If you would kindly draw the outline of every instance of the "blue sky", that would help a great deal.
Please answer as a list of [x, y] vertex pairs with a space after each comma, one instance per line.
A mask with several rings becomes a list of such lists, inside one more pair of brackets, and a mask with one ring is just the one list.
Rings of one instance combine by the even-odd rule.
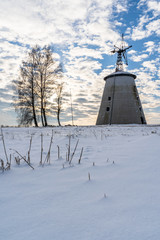
[[[62, 62], [64, 69], [64, 73], [65, 91], [72, 92], [72, 96], [74, 116], [74, 123], [81, 125], [95, 124], [105, 83], [103, 79], [106, 75], [113, 72], [115, 68], [116, 56], [111, 54], [114, 44], [119, 44], [122, 32], [124, 33], [126, 42], [133, 46], [128, 52], [128, 60], [129, 64], [126, 70], [137, 75], [136, 82], [148, 124], [156, 124], [160, 123], [160, 43], [159, 39], [160, 35], [160, 4], [158, 0], [142, 0], [138, 1], [124, 0], [64, 0], [34, 0], [6, 0], [0, 2], [0, 104], [0, 125], [16, 125], [16, 115], [12, 106], [12, 81], [17, 79], [21, 62], [26, 56], [28, 50], [36, 44], [44, 45], [49, 44], [53, 45], [56, 59]], [[63, 124], [71, 123], [70, 99], [66, 97], [61, 118]], [[56, 124], [56, 118], [54, 115], [49, 123]]]

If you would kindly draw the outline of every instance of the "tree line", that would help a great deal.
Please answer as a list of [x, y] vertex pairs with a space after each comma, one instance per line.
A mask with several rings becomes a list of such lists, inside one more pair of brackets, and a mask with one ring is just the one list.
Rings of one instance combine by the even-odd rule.
[[[13, 100], [13, 104], [15, 108], [17, 115], [18, 123], [21, 125], [33, 125], [37, 127], [39, 126], [39, 122], [41, 122], [41, 125], [45, 127], [48, 126], [48, 116], [52, 116], [54, 112], [56, 112], [58, 124], [60, 127], [60, 115], [62, 108], [62, 94], [64, 85], [61, 80], [63, 75], [63, 70], [61, 64], [57, 64], [57, 61], [54, 60], [51, 46], [47, 46], [41, 47], [37, 45], [31, 49], [26, 58], [22, 63], [20, 67], [20, 71], [19, 78], [13, 82], [14, 95]], [[56, 99], [54, 105], [51, 99], [54, 93], [56, 95]]]

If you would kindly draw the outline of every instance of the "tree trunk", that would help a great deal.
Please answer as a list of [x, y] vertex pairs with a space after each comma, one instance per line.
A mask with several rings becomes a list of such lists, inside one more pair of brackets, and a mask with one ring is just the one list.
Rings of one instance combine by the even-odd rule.
[[41, 86], [40, 89], [40, 94], [41, 108], [41, 118], [42, 126], [44, 127], [45, 126], [43, 116], [43, 75], [41, 71], [40, 78], [40, 82]]
[[33, 114], [33, 118], [35, 126], [36, 127], [38, 127], [38, 124], [36, 116], [35, 108], [35, 104], [34, 100], [35, 102], [34, 95], [34, 88], [33, 81], [34, 81], [32, 78], [32, 106]]
[[35, 111], [34, 98], [34, 96], [32, 96], [32, 106], [33, 112], [33, 116], [35, 127], [38, 127], [38, 124]]
[[43, 106], [43, 112], [44, 122], [44, 126], [47, 127], [48, 125], [45, 111], [45, 108]]
[[57, 112], [57, 117], [58, 125], [61, 126], [60, 119], [60, 109], [58, 109]]
[[43, 128], [45, 125], [44, 126], [43, 113], [43, 109], [41, 105], [41, 120]]

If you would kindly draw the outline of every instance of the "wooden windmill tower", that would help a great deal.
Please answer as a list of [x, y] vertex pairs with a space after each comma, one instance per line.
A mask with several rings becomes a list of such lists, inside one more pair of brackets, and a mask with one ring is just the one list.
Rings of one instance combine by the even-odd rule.
[[122, 34], [122, 42], [121, 47], [114, 46], [112, 53], [117, 53], [117, 59], [115, 72], [105, 77], [104, 79], [106, 82], [101, 103], [96, 125], [111, 124], [146, 124], [146, 122], [141, 103], [135, 82], [136, 75], [123, 71], [123, 64], [122, 57], [124, 60], [126, 65], [128, 65], [126, 51], [133, 46], [124, 47], [124, 42]]

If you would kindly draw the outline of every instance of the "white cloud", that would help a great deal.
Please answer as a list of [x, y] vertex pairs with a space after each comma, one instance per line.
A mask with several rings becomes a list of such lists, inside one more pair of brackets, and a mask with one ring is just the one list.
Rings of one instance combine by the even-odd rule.
[[[80, 56], [84, 54], [88, 57], [101, 58], [103, 53], [109, 53], [111, 42], [115, 42], [115, 40], [119, 38], [119, 34], [115, 32], [113, 24], [110, 20], [113, 11], [112, 9], [115, 5], [119, 10], [121, 6], [126, 6], [126, 1], [127, 0], [119, 1], [114, 1], [110, 0], [108, 1], [94, 0], [96, 1], [88, 0], [75, 0], [77, 1], [69, 0], [64, 1], [54, 0], [55, 1], [47, 0], [42, 1], [38, 0], [34, 1], [30, 0], [26, 0], [24, 5], [24, 0], [6, 0], [0, 2], [1, 28], [0, 26], [1, 38], [0, 47], [2, 50], [1, 54], [2, 64], [2, 68], [5, 69], [1, 79], [3, 81], [3, 85], [8, 84], [8, 81], [12, 80], [17, 71], [22, 59], [25, 57], [26, 49], [26, 44], [32, 45], [37, 44], [43, 45], [49, 43], [58, 44], [62, 46], [59, 48], [64, 48], [63, 53], [64, 58]], [[91, 44], [99, 47], [98, 51], [84, 47], [87, 44]], [[67, 56], [65, 50], [69, 47], [71, 47], [70, 51], [67, 50]], [[74, 44], [79, 45], [73, 50]], [[14, 59], [8, 58], [14, 55]], [[6, 80], [6, 75], [7, 74], [7, 83]], [[123, 10], [126, 11], [126, 7]]]
[[157, 46], [154, 45], [156, 44], [152, 41], [147, 41], [149, 42], [145, 42], [144, 45], [146, 47], [146, 51], [150, 53], [148, 54], [151, 54], [155, 52], [153, 51], [157, 51]]
[[158, 1], [150, 0], [147, 2], [148, 8], [148, 10], [153, 11], [154, 11], [154, 15], [157, 16], [160, 14], [160, 2]]
[[[34, 1], [30, 0], [24, 1], [18, 0], [12, 1], [10, 0], [0, 1], [1, 26], [5, 27], [19, 34], [20, 38], [24, 37], [25, 42], [37, 40], [41, 40], [46, 41], [45, 38], [50, 42], [52, 37], [52, 42], [57, 43], [65, 43], [70, 41], [74, 41], [81, 36], [82, 35], [86, 37], [86, 33], [91, 34], [97, 35], [102, 34], [107, 31], [108, 27], [112, 28], [111, 26], [107, 26], [108, 20], [112, 13], [112, 6], [117, 2], [109, 1], [105, 1], [95, 0], [94, 2], [90, 0], [87, 1], [83, 0], [75, 0], [77, 1], [69, 0], [64, 1], [54, 0], [55, 1], [46, 0], [42, 2], [41, 0]], [[79, 29], [80, 31], [80, 36], [79, 35]], [[93, 27], [94, 29], [94, 34], [93, 31]], [[120, 6], [124, 3], [120, 4]]]
[[148, 22], [151, 21], [151, 17], [150, 19], [145, 13], [145, 15], [141, 16], [139, 20], [139, 22], [137, 26], [138, 27], [133, 27], [132, 38], [135, 42], [135, 40], [139, 40], [147, 37], [151, 34], [151, 31], [148, 30], [147, 27], [146, 28]]
[[151, 71], [154, 75], [157, 70], [156, 63], [156, 61], [154, 60], [150, 60], [152, 61], [145, 61], [142, 63], [143, 67], [148, 68], [146, 69], [150, 70], [150, 73]]
[[[158, 18], [160, 13], [160, 5], [159, 1], [145, 0], [141, 0], [139, 3], [138, 7], [141, 8], [142, 6], [146, 8], [143, 10], [143, 14], [141, 15], [140, 16], [138, 24], [136, 27], [133, 27], [132, 38], [134, 40], [138, 40], [151, 36], [152, 34], [156, 34], [158, 37], [160, 34], [160, 19]], [[152, 16], [149, 15], [150, 11], [152, 14]]]
[[134, 55], [134, 54], [129, 58], [133, 61], [136, 62], [140, 62], [149, 56], [147, 55], [149, 54], [144, 54], [138, 55], [138, 52], [137, 55]]
[[84, 56], [96, 58], [102, 59], [102, 54], [99, 50], [98, 48], [98, 50], [94, 49], [90, 49], [86, 47], [74, 47], [70, 49], [68, 53], [68, 56], [69, 54], [71, 58], [82, 56]]
[[144, 53], [140, 54], [140, 53], [134, 50], [131, 50], [127, 53], [131, 56], [129, 57], [132, 61], [136, 62], [140, 62], [147, 58], [148, 58], [148, 54]]
[[132, 72], [137, 75], [136, 82], [142, 103], [143, 103], [143, 107], [146, 109], [152, 108], [153, 112], [154, 110], [154, 108], [160, 107], [160, 90], [159, 85], [160, 87], [160, 80], [158, 79], [154, 79], [153, 81], [153, 76], [156, 76], [155, 71], [157, 71], [158, 66], [156, 66], [156, 63], [151, 61], [147, 61], [143, 64], [144, 66], [139, 69], [134, 69]]

